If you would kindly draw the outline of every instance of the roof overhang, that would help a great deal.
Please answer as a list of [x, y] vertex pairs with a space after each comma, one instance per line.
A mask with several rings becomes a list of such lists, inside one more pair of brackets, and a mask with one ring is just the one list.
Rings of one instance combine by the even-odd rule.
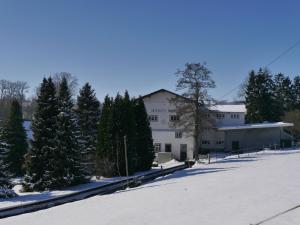
[[274, 128], [291, 127], [295, 125], [293, 123], [277, 122], [275, 123], [263, 123], [249, 124], [234, 126], [223, 126], [217, 127], [217, 130], [220, 131], [240, 130], [251, 129], [259, 129]]

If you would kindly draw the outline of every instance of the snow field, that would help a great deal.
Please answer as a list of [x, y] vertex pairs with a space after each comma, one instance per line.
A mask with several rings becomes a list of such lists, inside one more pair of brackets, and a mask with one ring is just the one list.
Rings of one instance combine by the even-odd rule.
[[[278, 153], [270, 152], [246, 156], [240, 158], [230, 157], [216, 163], [208, 165], [198, 164], [192, 168], [177, 172], [166, 177], [158, 178], [154, 182], [138, 187], [103, 196], [96, 196], [91, 198], [36, 212], [0, 220], [0, 224], [12, 225], [61, 225], [92, 225], [96, 224], [117, 225], [154, 225], [181, 224], [226, 225], [246, 225], [253, 224], [300, 204], [300, 156], [299, 151], [287, 151]], [[269, 225], [300, 224], [300, 209], [297, 209], [264, 224]]]

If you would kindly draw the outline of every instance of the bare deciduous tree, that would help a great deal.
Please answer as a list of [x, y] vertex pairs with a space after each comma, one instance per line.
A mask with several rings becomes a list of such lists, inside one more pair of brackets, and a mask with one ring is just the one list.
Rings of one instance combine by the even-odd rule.
[[181, 96], [177, 96], [171, 99], [171, 103], [175, 105], [176, 109], [177, 116], [180, 117], [178, 121], [174, 122], [174, 126], [184, 130], [187, 133], [193, 136], [194, 142], [194, 156], [197, 161], [200, 147], [201, 135], [204, 128], [210, 126], [211, 122], [209, 118], [209, 113], [208, 106], [213, 104], [214, 101], [212, 97], [208, 94], [208, 90], [216, 86], [214, 82], [211, 77], [211, 72], [205, 65], [205, 63], [187, 63], [184, 70], [178, 70], [176, 74], [178, 78], [176, 88], [176, 90], [182, 92]]
[[52, 78], [57, 90], [63, 78], [66, 78], [68, 85], [69, 88], [71, 92], [72, 96], [75, 96], [78, 90], [78, 80], [75, 76], [70, 73], [66, 72], [59, 72], [61, 73], [56, 73]]
[[8, 114], [11, 102], [14, 99], [18, 100], [21, 105], [24, 101], [26, 96], [25, 96], [28, 91], [29, 87], [27, 83], [27, 82], [22, 81], [18, 81], [14, 82], [2, 79], [1, 81], [0, 79], [0, 120], [5, 120]]

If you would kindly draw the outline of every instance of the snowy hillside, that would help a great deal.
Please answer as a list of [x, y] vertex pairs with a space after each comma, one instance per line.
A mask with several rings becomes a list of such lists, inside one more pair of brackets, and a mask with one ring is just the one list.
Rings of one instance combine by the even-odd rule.
[[[7, 225], [38, 225], [42, 224], [47, 225], [83, 225], [103, 224], [108, 225], [154, 225], [181, 224], [196, 225], [202, 224], [207, 225], [247, 225], [256, 223], [280, 212], [300, 204], [300, 151], [294, 151], [277, 154], [272, 152], [264, 154], [246, 156], [239, 158], [230, 158], [211, 165], [199, 165], [163, 178], [159, 178], [154, 182], [135, 188], [109, 195], [92, 197], [88, 199], [29, 214], [0, 220], [0, 224]], [[288, 213], [263, 224], [269, 225], [300, 224], [300, 207], [294, 211]]]

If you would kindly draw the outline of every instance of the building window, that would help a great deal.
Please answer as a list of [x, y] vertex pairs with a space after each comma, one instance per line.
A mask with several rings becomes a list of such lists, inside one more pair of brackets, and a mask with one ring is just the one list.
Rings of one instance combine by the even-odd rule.
[[165, 144], [165, 152], [171, 152], [172, 151], [172, 147], [171, 144]]
[[176, 131], [175, 134], [175, 138], [178, 138], [176, 139], [182, 138], [182, 132], [180, 131]]
[[169, 109], [168, 112], [171, 113], [175, 113], [177, 111], [174, 109]]
[[148, 119], [149, 117], [149, 121], [156, 122], [158, 121], [158, 115], [149, 115]]
[[218, 113], [215, 115], [217, 119], [224, 119], [225, 115], [226, 114], [222, 114]]
[[210, 114], [209, 113], [205, 113], [204, 116], [204, 118], [208, 118], [206, 119], [210, 118]]
[[220, 145], [224, 144], [224, 141], [216, 141], [217, 146], [218, 145]]
[[204, 127], [203, 130], [205, 132], [210, 132], [211, 128], [207, 127]]
[[155, 151], [156, 153], [161, 152], [161, 143], [155, 143], [154, 145]]
[[202, 140], [202, 144], [205, 145], [210, 145], [210, 141], [208, 140]]
[[179, 116], [175, 115], [170, 115], [170, 119], [169, 117], [170, 122], [180, 121], [179, 120]]
[[239, 114], [231, 114], [231, 118], [234, 119], [239, 119]]

